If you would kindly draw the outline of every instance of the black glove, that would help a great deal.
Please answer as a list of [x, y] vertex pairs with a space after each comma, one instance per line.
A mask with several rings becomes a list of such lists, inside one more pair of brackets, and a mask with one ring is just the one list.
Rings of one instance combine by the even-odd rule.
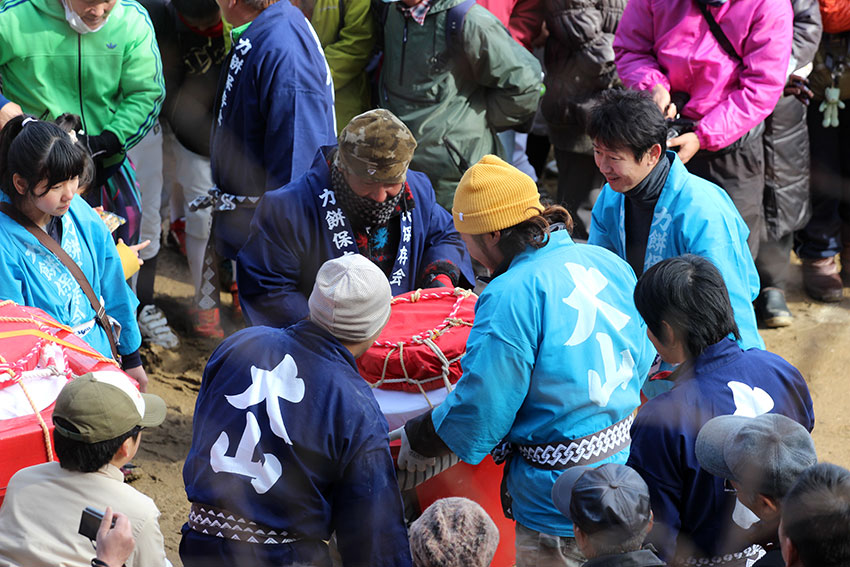
[[100, 135], [79, 135], [78, 139], [89, 151], [93, 159], [102, 160], [122, 152], [123, 148], [116, 135], [112, 131], [104, 130]]

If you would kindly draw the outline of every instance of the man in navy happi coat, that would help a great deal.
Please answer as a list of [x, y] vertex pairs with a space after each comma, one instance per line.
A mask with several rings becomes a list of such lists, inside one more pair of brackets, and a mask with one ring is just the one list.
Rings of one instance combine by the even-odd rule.
[[213, 181], [222, 194], [215, 206], [212, 234], [217, 252], [224, 258], [234, 259], [248, 235], [248, 226], [258, 198], [266, 191], [278, 188], [307, 171], [316, 148], [333, 142], [336, 132], [331, 75], [316, 34], [301, 12], [288, 1], [235, 0], [220, 3], [223, 17], [234, 26], [231, 33], [232, 47], [224, 66], [219, 85], [210, 148], [210, 162]]
[[307, 317], [307, 299], [319, 268], [326, 260], [348, 254], [361, 254], [377, 265], [387, 277], [394, 296], [422, 287], [453, 286], [474, 281], [470, 260], [465, 246], [453, 226], [451, 216], [436, 203], [433, 189], [425, 174], [407, 170], [416, 145], [415, 139], [404, 124], [388, 111], [379, 108], [355, 117], [340, 134], [338, 147], [321, 147], [308, 174], [275, 191], [268, 193], [259, 204], [252, 224], [251, 235], [239, 255], [237, 265], [238, 284], [243, 312], [251, 324], [283, 327]]
[[[722, 415], [754, 416], [776, 412], [792, 419], [811, 431], [815, 423], [812, 402], [805, 380], [797, 369], [777, 355], [757, 348], [744, 350], [732, 339], [740, 336], [727, 289], [719, 271], [710, 260], [693, 254], [662, 260], [643, 273], [635, 289], [635, 304], [646, 322], [649, 336], [661, 357], [668, 363], [680, 365], [669, 378], [674, 384], [672, 389], [646, 402], [638, 413], [632, 426], [631, 453], [627, 464], [639, 472], [649, 486], [655, 523], [648, 539], [668, 563], [719, 565], [743, 565], [757, 557], [760, 548], [751, 546], [742, 528], [748, 527], [738, 509], [735, 514], [736, 494], [724, 485], [724, 480], [701, 468], [696, 456], [695, 443], [701, 427], [712, 418]], [[749, 524], [758, 519], [750, 513]], [[718, 563], [720, 556], [732, 561]]]
[[375, 266], [360, 255], [350, 255], [326, 262], [319, 271], [309, 302], [310, 318], [285, 329], [252, 326], [229, 337], [213, 354], [205, 370], [194, 414], [192, 445], [183, 470], [186, 492], [192, 506], [179, 551], [185, 567], [251, 566], [263, 567], [301, 563], [324, 567], [331, 565], [327, 542], [334, 532], [344, 566], [410, 567], [411, 559], [399, 491], [389, 448], [387, 423], [367, 383], [360, 377], [354, 360], [369, 348], [389, 319], [391, 294], [387, 280]]

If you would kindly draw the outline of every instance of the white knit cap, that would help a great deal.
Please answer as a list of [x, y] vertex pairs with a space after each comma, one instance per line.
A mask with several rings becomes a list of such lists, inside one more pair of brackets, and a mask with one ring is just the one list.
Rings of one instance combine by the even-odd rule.
[[318, 271], [313, 289], [308, 300], [311, 321], [327, 330], [338, 339], [345, 342], [361, 342], [378, 333], [390, 318], [391, 289], [386, 276], [375, 264], [360, 254], [350, 254], [325, 262]]

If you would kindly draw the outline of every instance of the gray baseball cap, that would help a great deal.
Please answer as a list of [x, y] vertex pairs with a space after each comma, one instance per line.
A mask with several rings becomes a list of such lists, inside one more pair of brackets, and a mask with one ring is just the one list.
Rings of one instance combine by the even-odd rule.
[[783, 497], [804, 470], [818, 462], [813, 441], [807, 430], [794, 420], [779, 414], [764, 414], [756, 417], [729, 415], [715, 417], [704, 424], [696, 438], [695, 451], [701, 467], [713, 475], [735, 481], [747, 489], [772, 497]]
[[650, 498], [647, 484], [635, 470], [627, 466], [613, 463], [607, 463], [595, 468], [587, 467], [573, 467], [564, 471], [553, 486], [552, 495], [553, 502], [558, 510], [585, 533], [601, 536], [611, 540], [627, 539], [641, 532], [647, 525], [651, 518]]

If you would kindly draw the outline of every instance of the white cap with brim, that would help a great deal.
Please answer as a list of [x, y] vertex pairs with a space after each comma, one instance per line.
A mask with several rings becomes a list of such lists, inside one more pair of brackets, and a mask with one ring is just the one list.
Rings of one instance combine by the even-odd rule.
[[316, 280], [308, 301], [311, 321], [329, 332], [342, 342], [355, 343], [364, 341], [377, 334], [384, 326], [390, 318], [392, 294], [386, 275], [372, 262], [360, 254], [352, 254], [326, 261], [317, 273]]

